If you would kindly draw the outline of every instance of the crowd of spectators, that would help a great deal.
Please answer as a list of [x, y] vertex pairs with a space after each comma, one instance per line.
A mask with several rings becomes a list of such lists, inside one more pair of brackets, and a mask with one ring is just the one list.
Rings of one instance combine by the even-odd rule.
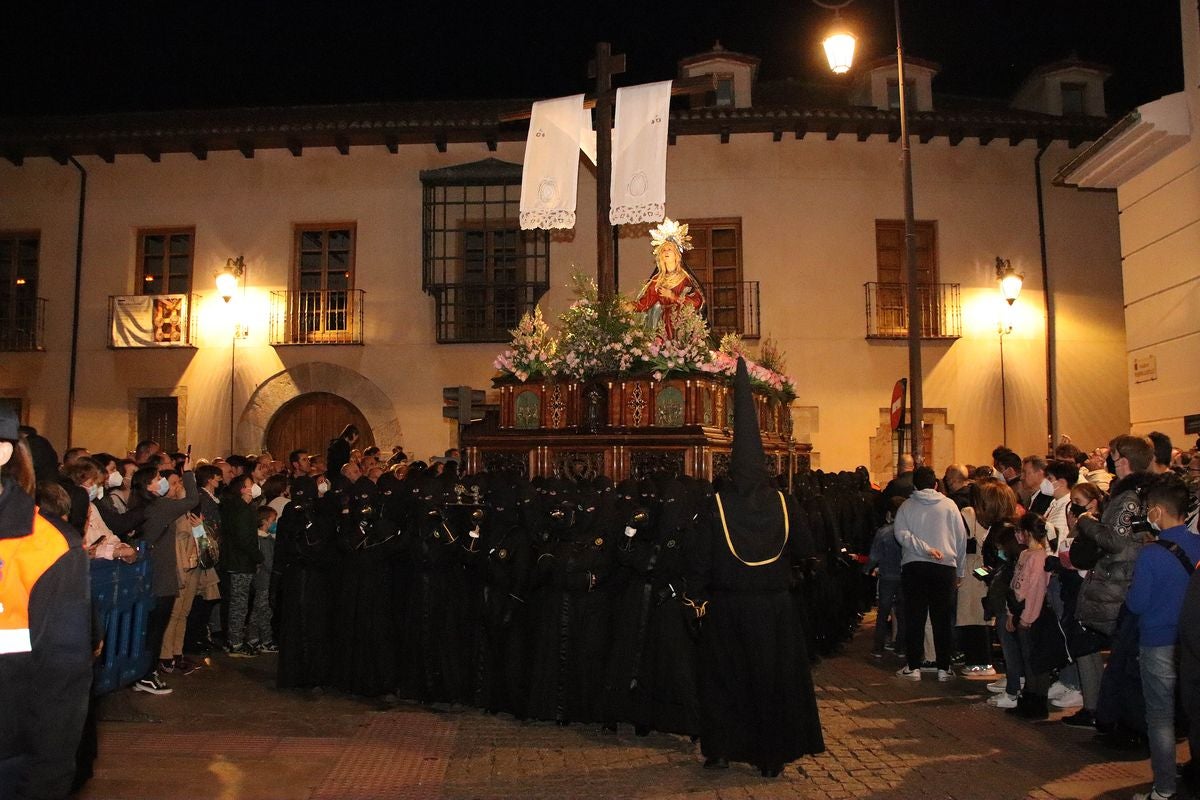
[[[1147, 436], [1123, 435], [1088, 453], [1064, 443], [1051, 454], [1022, 456], [1003, 446], [993, 450], [991, 466], [950, 465], [939, 482], [933, 470], [901, 457], [899, 475], [881, 492], [887, 515], [875, 538], [867, 569], [878, 576], [878, 609], [873, 655], [881, 659], [889, 649], [905, 660], [896, 675], [914, 682], [929, 674], [944, 682], [962, 676], [991, 679], [989, 705], [1029, 720], [1047, 720], [1052, 708], [1065, 710], [1062, 724], [1094, 731], [1101, 742], [1117, 747], [1149, 747], [1154, 780], [1151, 790], [1136, 797], [1173, 798], [1177, 788], [1176, 737], [1193, 719], [1200, 728], [1200, 646], [1200, 620], [1200, 579], [1191, 579], [1200, 560], [1197, 512], [1200, 501], [1200, 451], [1175, 449], [1166, 435], [1156, 432]], [[1192, 780], [1190, 763], [1182, 772]], [[1176, 717], [1177, 700], [1184, 713]]]

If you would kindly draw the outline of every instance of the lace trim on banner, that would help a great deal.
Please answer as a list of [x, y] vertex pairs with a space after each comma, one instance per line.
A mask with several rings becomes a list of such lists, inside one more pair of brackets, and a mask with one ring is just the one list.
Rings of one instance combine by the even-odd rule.
[[576, 212], [562, 209], [545, 209], [543, 210], [521, 211], [519, 217], [520, 226], [522, 230], [539, 229], [569, 229], [574, 227], [576, 222]]
[[636, 224], [644, 222], [661, 222], [665, 215], [665, 203], [653, 203], [638, 205], [616, 205], [611, 207], [609, 216], [610, 224]]

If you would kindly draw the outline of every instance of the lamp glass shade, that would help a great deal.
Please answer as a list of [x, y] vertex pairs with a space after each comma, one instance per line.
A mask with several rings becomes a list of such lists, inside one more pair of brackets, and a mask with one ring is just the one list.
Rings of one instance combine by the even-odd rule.
[[843, 28], [837, 27], [832, 30], [823, 41], [823, 46], [832, 72], [836, 74], [844, 74], [850, 70], [856, 45], [856, 38]]
[[1013, 304], [1019, 295], [1023, 284], [1023, 276], [1010, 269], [1001, 277], [1000, 284], [1001, 291], [1004, 298], [1009, 305]]
[[228, 302], [235, 292], [237, 288], [237, 277], [232, 272], [226, 271], [221, 271], [216, 278], [216, 285], [218, 292], [223, 299]]

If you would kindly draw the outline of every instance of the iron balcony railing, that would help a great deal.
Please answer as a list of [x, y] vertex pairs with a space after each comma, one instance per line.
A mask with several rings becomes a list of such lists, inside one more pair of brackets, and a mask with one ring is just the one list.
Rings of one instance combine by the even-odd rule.
[[[910, 320], [906, 283], [865, 283], [867, 339], [899, 339], [908, 337]], [[923, 339], [956, 339], [962, 336], [962, 322], [959, 284], [923, 284], [918, 287], [920, 332]]]
[[192, 316], [195, 297], [190, 294], [162, 294], [158, 295], [132, 295], [110, 296], [108, 322], [109, 348], [163, 348], [192, 346]]
[[0, 305], [0, 351], [14, 352], [21, 351], [44, 351], [44, 329], [46, 300], [42, 297], [18, 300], [8, 305]]
[[363, 344], [363, 290], [294, 290], [271, 292], [270, 339], [272, 345]]
[[756, 339], [761, 337], [760, 297], [758, 281], [741, 281], [741, 282], [713, 284], [707, 287], [706, 307], [710, 329], [718, 336], [728, 333], [737, 333], [747, 339]]
[[533, 311], [542, 295], [548, 290], [548, 284], [539, 282], [512, 283], [462, 282], [430, 285], [427, 290], [436, 299], [436, 338], [439, 343], [506, 342], [511, 339], [511, 330], [517, 327], [523, 315]]

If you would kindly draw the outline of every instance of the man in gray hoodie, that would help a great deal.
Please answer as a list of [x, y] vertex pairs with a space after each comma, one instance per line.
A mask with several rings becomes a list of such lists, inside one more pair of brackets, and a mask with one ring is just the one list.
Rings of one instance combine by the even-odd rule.
[[952, 621], [957, 585], [964, 579], [967, 534], [961, 513], [954, 502], [936, 490], [936, 476], [931, 468], [922, 465], [913, 472], [914, 492], [898, 510], [895, 520], [895, 537], [902, 547], [902, 592], [904, 596], [906, 627], [906, 666], [896, 673], [900, 677], [916, 681], [921, 679], [920, 667], [923, 657], [924, 621], [928, 615], [933, 631], [939, 682], [951, 680], [954, 676], [951, 670], [952, 642]]

